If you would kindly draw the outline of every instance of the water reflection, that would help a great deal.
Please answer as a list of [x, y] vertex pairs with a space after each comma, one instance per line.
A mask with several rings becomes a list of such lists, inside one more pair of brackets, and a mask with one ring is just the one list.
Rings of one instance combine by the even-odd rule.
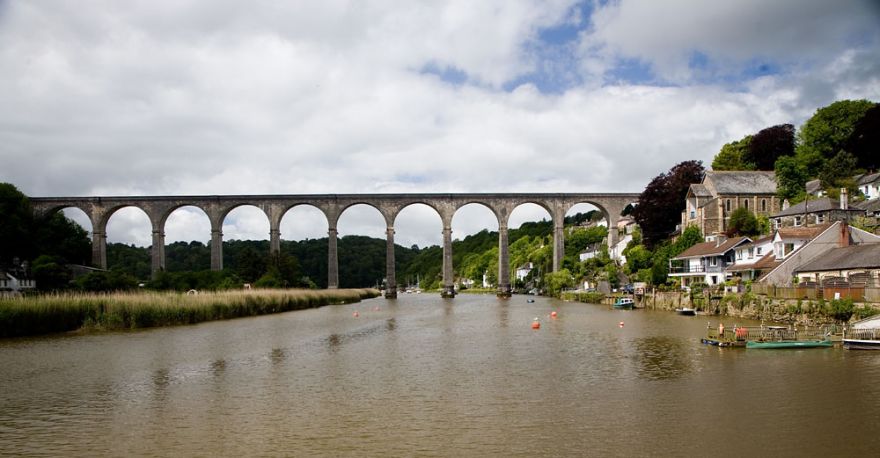
[[663, 336], [651, 336], [635, 340], [635, 358], [638, 363], [638, 373], [640, 378], [655, 380], [676, 379], [691, 371], [691, 362], [687, 357], [684, 344], [681, 339]]

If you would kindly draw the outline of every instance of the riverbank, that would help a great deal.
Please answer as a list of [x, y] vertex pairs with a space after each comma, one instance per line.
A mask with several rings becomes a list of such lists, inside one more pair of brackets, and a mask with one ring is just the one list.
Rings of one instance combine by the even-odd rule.
[[[867, 303], [854, 303], [849, 299], [829, 300], [806, 300], [780, 299], [748, 293], [731, 293], [721, 296], [705, 297], [699, 294], [692, 294], [688, 292], [665, 292], [653, 291], [636, 299], [637, 306], [641, 308], [672, 311], [681, 307], [692, 308], [702, 314], [759, 320], [765, 320], [771, 322], [810, 326], [853, 321], [880, 314], [880, 305]], [[597, 293], [563, 293], [562, 299], [590, 303], [601, 303], [604, 295]]]
[[380, 292], [374, 289], [305, 290], [284, 289], [257, 289], [186, 294], [175, 292], [124, 292], [104, 294], [82, 294], [68, 293], [0, 299], [0, 337], [13, 337], [82, 330], [108, 330], [131, 329], [190, 324], [208, 321], [285, 312], [328, 305], [352, 303], [378, 296]]

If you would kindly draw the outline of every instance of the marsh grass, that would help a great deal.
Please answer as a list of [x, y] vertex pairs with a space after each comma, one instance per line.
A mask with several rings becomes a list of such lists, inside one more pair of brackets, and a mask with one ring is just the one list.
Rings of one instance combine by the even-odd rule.
[[64, 293], [0, 299], [0, 337], [12, 337], [71, 331], [80, 329], [93, 330], [132, 329], [197, 323], [207, 321], [284, 312], [327, 305], [351, 303], [380, 295], [376, 289], [303, 290], [289, 289], [257, 289], [249, 290], [206, 292], [195, 295], [173, 292]]

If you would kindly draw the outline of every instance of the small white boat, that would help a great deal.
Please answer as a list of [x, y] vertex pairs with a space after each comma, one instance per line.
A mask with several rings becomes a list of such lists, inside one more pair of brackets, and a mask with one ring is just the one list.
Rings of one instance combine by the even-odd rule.
[[692, 308], [684, 307], [680, 308], [676, 308], [675, 310], [677, 314], [685, 316], [695, 316], [696, 314], [696, 310]]

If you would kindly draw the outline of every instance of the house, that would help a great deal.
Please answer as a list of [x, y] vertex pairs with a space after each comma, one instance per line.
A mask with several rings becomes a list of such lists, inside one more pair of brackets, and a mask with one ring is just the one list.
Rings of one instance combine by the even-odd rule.
[[802, 265], [794, 270], [799, 283], [813, 283], [821, 285], [832, 282], [838, 285], [876, 287], [880, 286], [880, 243], [853, 245], [834, 248], [813, 260]]
[[595, 258], [601, 251], [601, 249], [604, 244], [600, 243], [595, 243], [586, 247], [584, 251], [579, 254], [579, 261], [583, 262], [584, 261]]
[[534, 267], [533, 262], [529, 262], [517, 268], [515, 272], [515, 276], [516, 280], [523, 281], [530, 273]]
[[864, 195], [867, 200], [877, 199], [880, 195], [880, 173], [868, 173], [870, 174], [859, 175], [855, 177], [856, 184], [860, 192]]
[[821, 180], [815, 179], [806, 182], [805, 186], [807, 195], [811, 196], [815, 198], [820, 198], [825, 196], [825, 192], [822, 186]]
[[35, 287], [35, 280], [20, 279], [7, 272], [0, 271], [0, 297], [5, 296], [16, 296], [27, 290], [33, 290]]
[[775, 263], [775, 256], [773, 248], [773, 236], [766, 236], [748, 243], [742, 244], [738, 246], [734, 249], [734, 263], [725, 269], [727, 279], [735, 277], [744, 280], [754, 280], [758, 278], [762, 272]]
[[694, 225], [699, 227], [704, 237], [711, 238], [726, 231], [731, 213], [742, 206], [755, 214], [768, 216], [779, 211], [781, 203], [776, 194], [775, 172], [757, 171], [708, 171], [700, 184], [690, 184], [686, 198], [685, 209], [682, 214], [681, 229]]
[[880, 236], [874, 235], [860, 229], [850, 226], [844, 221], [837, 221], [833, 223], [816, 226], [789, 228], [780, 228], [774, 237], [774, 253], [779, 264], [760, 278], [758, 282], [780, 286], [790, 286], [796, 272], [800, 271], [812, 261], [823, 258], [834, 248], [880, 243]]
[[680, 278], [681, 286], [687, 286], [697, 283], [704, 283], [710, 285], [717, 285], [723, 283], [727, 278], [726, 268], [735, 262], [735, 249], [741, 245], [753, 242], [747, 237], [735, 237], [730, 239], [719, 238], [715, 240], [694, 245], [670, 260], [668, 277]]
[[786, 227], [792, 227], [838, 221], [851, 221], [854, 217], [864, 215], [864, 210], [856, 205], [850, 206], [848, 202], [848, 196], [845, 188], [841, 188], [840, 199], [831, 199], [827, 197], [816, 199], [808, 199], [796, 205], [786, 208], [770, 217], [775, 228]]

